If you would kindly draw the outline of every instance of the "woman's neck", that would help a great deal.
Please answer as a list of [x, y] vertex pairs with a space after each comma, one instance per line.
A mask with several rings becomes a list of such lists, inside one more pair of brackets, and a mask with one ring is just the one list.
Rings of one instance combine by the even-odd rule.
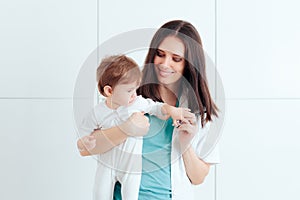
[[162, 99], [164, 103], [166, 103], [172, 106], [175, 106], [178, 98], [178, 88], [175, 89], [174, 87], [170, 87], [162, 85], [160, 85], [159, 88], [159, 92]]

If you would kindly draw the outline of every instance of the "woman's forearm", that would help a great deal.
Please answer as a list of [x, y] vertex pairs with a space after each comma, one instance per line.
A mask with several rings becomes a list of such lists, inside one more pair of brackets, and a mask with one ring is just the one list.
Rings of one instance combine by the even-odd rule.
[[80, 154], [82, 156], [86, 156], [104, 153], [108, 151], [114, 147], [122, 143], [127, 139], [128, 135], [125, 134], [120, 127], [116, 126], [105, 130], [97, 130], [92, 133], [93, 136], [94, 134], [96, 141], [96, 147], [90, 150], [81, 151]]
[[210, 165], [206, 163], [198, 157], [192, 147], [189, 147], [183, 154], [183, 160], [184, 162], [187, 175], [189, 178], [192, 184], [193, 184], [197, 185], [202, 183], [207, 175], [209, 171], [210, 167]]
[[150, 124], [148, 118], [144, 116], [144, 114], [140, 112], [137, 112], [132, 114], [126, 122], [117, 126], [103, 130], [97, 130], [92, 133], [96, 140], [96, 145], [93, 149], [89, 150], [85, 149], [85, 150], [80, 152], [81, 155], [84, 156], [99, 154], [104, 153], [108, 151], [114, 147], [126, 141], [126, 139], [130, 136], [135, 137], [144, 136], [148, 132]]

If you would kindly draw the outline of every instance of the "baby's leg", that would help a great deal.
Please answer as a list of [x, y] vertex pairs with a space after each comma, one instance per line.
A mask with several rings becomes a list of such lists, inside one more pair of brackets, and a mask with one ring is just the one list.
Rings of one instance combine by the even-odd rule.
[[139, 173], [137, 174], [124, 174], [123, 177], [123, 181], [121, 182], [122, 186], [121, 188], [122, 200], [138, 200], [139, 189], [140, 187], [141, 174]]
[[122, 149], [119, 149], [118, 162], [118, 168], [117, 179], [121, 184], [121, 190], [122, 200], [138, 200], [138, 196], [139, 192], [141, 176], [142, 166], [142, 138], [129, 137], [126, 141], [122, 147]]
[[112, 200], [113, 198], [113, 191], [116, 180], [114, 171], [112, 169], [102, 165], [99, 165], [97, 169], [95, 180], [94, 191], [94, 200]]

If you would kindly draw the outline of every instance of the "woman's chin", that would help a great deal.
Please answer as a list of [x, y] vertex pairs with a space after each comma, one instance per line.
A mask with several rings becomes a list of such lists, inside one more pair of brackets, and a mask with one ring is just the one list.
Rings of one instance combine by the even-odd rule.
[[177, 82], [178, 81], [163, 79], [159, 79], [159, 84], [167, 86], [167, 85], [171, 85]]
[[161, 84], [166, 85], [171, 83], [170, 80], [167, 79], [162, 77], [159, 77], [158, 80], [159, 84]]

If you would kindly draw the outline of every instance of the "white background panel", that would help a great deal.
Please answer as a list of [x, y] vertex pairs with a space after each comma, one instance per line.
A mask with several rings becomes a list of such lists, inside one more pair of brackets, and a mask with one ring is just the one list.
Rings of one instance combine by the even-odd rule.
[[226, 1], [217, 1], [217, 39], [218, 69], [224, 82], [227, 98], [300, 98], [300, 81], [299, 77], [300, 71], [300, 60], [299, 53], [300, 40], [299, 9], [300, 3], [294, 0], [282, 1], [273, 1], [269, 0], [261, 1], [246, 1], [230, 0]]
[[97, 28], [97, 12], [96, 1], [82, 1], [78, 0], [72, 1], [40, 1], [34, 0], [24, 1], [18, 0], [16, 1], [1, 1], [0, 6], [0, 31], [1, 35], [0, 40], [0, 88], [1, 92], [0, 97], [72, 97], [74, 84], [78, 72], [85, 59], [96, 48]]
[[1, 148], [0, 157], [1, 161], [0, 182], [1, 190], [0, 199], [15, 200], [19, 199], [30, 200], [39, 200], [37, 199], [49, 200], [58, 199], [56, 200], [69, 199], [77, 200], [88, 199], [92, 199], [92, 193], [94, 177], [96, 166], [96, 161], [91, 158], [82, 158], [77, 151], [76, 144], [77, 136], [75, 133], [72, 108], [72, 101], [68, 100], [0, 100], [0, 106], [1, 114], [0, 119], [1, 123], [0, 130], [0, 144]]
[[300, 167], [299, 156], [300, 149], [299, 142], [299, 124], [300, 100], [260, 100], [256, 101], [238, 100], [227, 101], [227, 113], [224, 129], [223, 137], [221, 141], [221, 153], [222, 161], [220, 166], [218, 166], [218, 191], [218, 200], [236, 200], [271, 199], [275, 200], [286, 199], [299, 199], [299, 180], [300, 176], [299, 171]]

